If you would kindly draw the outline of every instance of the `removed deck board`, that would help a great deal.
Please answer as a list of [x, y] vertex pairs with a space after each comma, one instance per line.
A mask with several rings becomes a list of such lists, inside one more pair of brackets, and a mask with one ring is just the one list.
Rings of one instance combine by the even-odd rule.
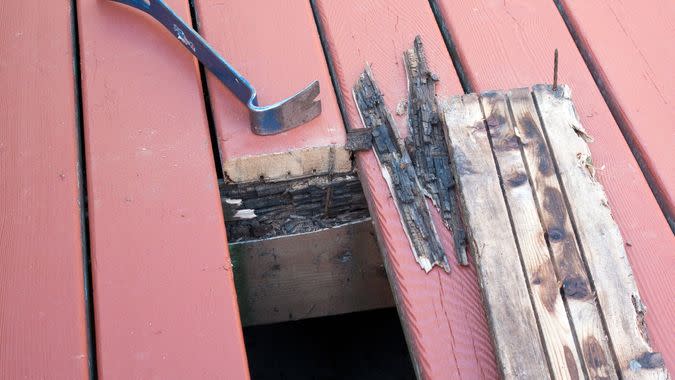
[[637, 164], [621, 132], [618, 128], [563, 21], [553, 2], [548, 0], [472, 1], [435, 0], [461, 61], [467, 81], [476, 92], [502, 88], [526, 87], [534, 83], [550, 83], [552, 76], [552, 58], [555, 47], [560, 51], [559, 80], [572, 88], [580, 119], [595, 141], [590, 147], [597, 169], [597, 179], [604, 187], [615, 218], [627, 244], [626, 249], [640, 292], [649, 310], [646, 319], [655, 350], [663, 353], [666, 363], [673, 372], [675, 363], [675, 341], [672, 337], [672, 317], [675, 313], [675, 254], [675, 238]]
[[[498, 374], [474, 267], [460, 267], [453, 252], [453, 239], [438, 212], [431, 206], [431, 214], [442, 244], [453, 269], [450, 276], [438, 267], [426, 274], [416, 262], [403, 228], [395, 205], [373, 151], [356, 153], [357, 165], [374, 223], [385, 265], [415, 368], [420, 379], [454, 378], [496, 378]], [[407, 116], [394, 113], [400, 101], [406, 101], [408, 88], [402, 53], [410, 48], [416, 36], [420, 35], [424, 44], [430, 69], [438, 74], [437, 93], [458, 93], [462, 91], [432, 12], [427, 1], [421, 0], [330, 1], [316, 0], [314, 4], [328, 52], [332, 59], [336, 79], [345, 102], [346, 122], [357, 129], [362, 124], [351, 91], [363, 70], [366, 62], [371, 63], [378, 85], [385, 97], [384, 101], [394, 120], [401, 136], [407, 136]]]
[[263, 105], [271, 104], [293, 95], [316, 79], [320, 82], [322, 113], [315, 120], [291, 130], [274, 136], [259, 136], [251, 133], [248, 109], [211, 73], [207, 73], [207, 81], [225, 179], [234, 183], [288, 179], [306, 176], [349, 172], [352, 167], [350, 155], [344, 148], [346, 134], [309, 2], [301, 1], [269, 1], [261, 0], [226, 2], [219, 0], [194, 0], [200, 32], [257, 90], [259, 102]]
[[[552, 330], [556, 336], [569, 336], [569, 326], [542, 327], [552, 307], [537, 308], [536, 296], [545, 304], [553, 302], [547, 292], [541, 292], [538, 287], [556, 276], [567, 309], [576, 345], [545, 351], [554, 378], [583, 378], [664, 379], [668, 376], [662, 356], [650, 347], [644, 323], [644, 306], [637, 290], [618, 228], [611, 215], [603, 189], [597, 181], [586, 141], [590, 140], [579, 120], [572, 104], [567, 85], [552, 91], [549, 86], [536, 85], [531, 96], [529, 88], [508, 91], [508, 99], [503, 93], [491, 92], [480, 97], [473, 94], [450, 98], [443, 108], [455, 176], [460, 188], [470, 244], [476, 260], [498, 358], [504, 378], [544, 378], [549, 376], [548, 368], [534, 368], [526, 358], [536, 357], [525, 351], [522, 342], [526, 341], [539, 348], [536, 331], [527, 321], [528, 311], [519, 303], [531, 301], [529, 295], [517, 294], [518, 289], [529, 288], [546, 347]], [[531, 274], [526, 265], [527, 284], [522, 276], [514, 276], [512, 272], [521, 273], [521, 262], [528, 263], [529, 248], [521, 238], [522, 205], [513, 201], [513, 187], [529, 186], [537, 207], [530, 207], [530, 220], [542, 223], [538, 233], [544, 236], [556, 271], [552, 274], [542, 267]], [[504, 312], [505, 304], [517, 309], [521, 312]], [[521, 173], [513, 171], [515, 163], [521, 167]], [[516, 243], [515, 258], [509, 255]], [[515, 154], [507, 160], [507, 153], [515, 150]], [[557, 289], [553, 287], [551, 294], [557, 298]], [[525, 334], [535, 334], [533, 338], [525, 339]], [[510, 210], [506, 218], [505, 201]], [[536, 358], [536, 363], [547, 361]]]
[[605, 0], [556, 0], [560, 5], [590, 67], [601, 85], [600, 89], [612, 108], [614, 115], [631, 138], [650, 172], [673, 224], [675, 216], [675, 162], [672, 158], [675, 140], [675, 77], [672, 64], [675, 60], [675, 2], [668, 0], [659, 0], [618, 2]]
[[[110, 1], [84, 0], [77, 2], [82, 62], [82, 85], [88, 189], [98, 373], [99, 378], [121, 379], [144, 378], [248, 378], [248, 371], [213, 157], [199, 74], [195, 60], [173, 36], [146, 14]], [[189, 3], [183, 0], [172, 0], [167, 2], [182, 17], [189, 20]]]
[[88, 355], [81, 224], [80, 186], [78, 154], [78, 126], [76, 102], [71, 2], [50, 2], [29, 0], [3, 2], [0, 8], [0, 79], [3, 93], [0, 97], [0, 262], [0, 379], [35, 379], [50, 378], [79, 379], [88, 377]]

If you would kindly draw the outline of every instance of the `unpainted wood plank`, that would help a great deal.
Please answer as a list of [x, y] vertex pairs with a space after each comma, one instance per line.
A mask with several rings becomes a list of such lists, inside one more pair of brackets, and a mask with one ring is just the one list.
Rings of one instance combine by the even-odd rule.
[[575, 234], [571, 223], [551, 156], [542, 132], [538, 113], [529, 88], [509, 90], [508, 98], [515, 130], [522, 144], [523, 158], [530, 176], [547, 241], [554, 259], [555, 268], [563, 294], [567, 303], [570, 316], [579, 343], [586, 368], [590, 378], [617, 378], [616, 371], [591, 284], [575, 239]]
[[245, 182], [288, 179], [298, 177], [351, 171], [352, 166], [349, 152], [344, 149], [346, 134], [309, 2], [288, 0], [271, 2], [263, 0], [223, 2], [219, 0], [195, 0], [200, 32], [255, 88], [261, 105], [270, 105], [293, 95], [315, 80], [320, 82], [322, 111], [318, 118], [292, 130], [273, 136], [259, 136], [251, 133], [248, 109], [212, 74], [206, 74], [225, 179], [234, 182]]
[[74, 378], [87, 378], [89, 354], [87, 346], [81, 224], [80, 219], [78, 164], [78, 130], [73, 65], [71, 3], [66, 1], [48, 2], [29, 0], [2, 2], [0, 6], [0, 79], [3, 93], [0, 97], [0, 273], [0, 379]]
[[595, 76], [599, 79], [600, 87], [613, 110], [614, 114], [637, 148], [660, 192], [671, 218], [675, 218], [675, 160], [671, 159], [675, 138], [675, 78], [672, 65], [675, 59], [675, 1], [659, 0], [621, 2], [602, 0], [583, 1], [571, 0], [558, 0], [560, 5]]
[[372, 221], [368, 219], [314, 232], [231, 244], [230, 249], [243, 325], [255, 325], [318, 317], [394, 306], [390, 288], [373, 232]]
[[[466, 268], [457, 266], [454, 253], [446, 256], [455, 269], [450, 276], [437, 268], [426, 275], [415, 260], [394, 203], [373, 151], [356, 153], [357, 168], [363, 184], [390, 282], [417, 375], [421, 378], [496, 378], [498, 374], [473, 264]], [[430, 70], [438, 74], [437, 93], [460, 93], [462, 89], [453, 70], [451, 61], [428, 3], [423, 0], [408, 0], [334, 1], [316, 0], [314, 4], [319, 22], [322, 26], [327, 50], [332, 59], [336, 78], [345, 101], [346, 121], [356, 128], [362, 125], [350, 90], [362, 72], [366, 63], [370, 61], [388, 110], [397, 110], [397, 104], [407, 98], [407, 83], [402, 53], [411, 47], [416, 36], [420, 35], [424, 44]], [[442, 217], [432, 208], [431, 215], [446, 253], [453, 250], [452, 236], [443, 225]], [[392, 114], [402, 138], [407, 136], [406, 115]]]
[[[552, 374], [554, 379], [578, 379], [585, 378], [582, 361], [579, 356], [573, 332], [559, 288], [559, 280], [550, 255], [526, 167], [523, 158], [520, 145], [522, 137], [514, 128], [506, 94], [502, 92], [490, 92], [481, 94], [481, 101], [491, 142], [501, 179], [501, 184], [513, 224], [514, 231], [524, 268], [530, 293]], [[613, 372], [611, 357], [609, 370]]]
[[509, 379], [524, 378], [550, 378], [545, 351], [541, 341], [534, 311], [531, 303], [512, 228], [493, 157], [479, 98], [475, 93], [441, 100], [442, 113], [447, 125], [446, 136], [455, 175], [458, 185], [470, 249], [475, 258], [478, 274], [498, 361], [503, 378]]
[[667, 365], [672, 367], [675, 362], [675, 341], [672, 337], [672, 317], [675, 313], [675, 287], [672, 282], [675, 277], [675, 238], [651, 192], [623, 136], [606, 105], [553, 2], [546, 0], [476, 1], [437, 0], [439, 11], [452, 37], [468, 81], [476, 92], [502, 88], [528, 87], [535, 83], [551, 83], [553, 52], [556, 47], [560, 51], [559, 82], [569, 84], [574, 91], [581, 121], [595, 140], [591, 147], [598, 171], [598, 181], [603, 184], [622, 235], [630, 246], [626, 247], [640, 291], [650, 311], [646, 316], [655, 350], [663, 353]]
[[[82, 62], [82, 84], [88, 189], [98, 372], [99, 378], [123, 379], [142, 378], [248, 378], [248, 372], [213, 158], [196, 61], [174, 37], [152, 18], [127, 6], [109, 1], [78, 0], [78, 16]], [[189, 20], [188, 1], [170, 0], [168, 4], [183, 18]]]
[[[649, 343], [644, 318], [645, 308], [637, 288], [627, 257], [620, 231], [612, 216], [604, 189], [595, 176], [596, 172], [589, 148], [584, 139], [585, 131], [571, 101], [570, 87], [564, 86], [553, 92], [549, 86], [537, 85], [532, 88], [541, 116], [543, 131], [550, 148], [559, 174], [564, 196], [570, 208], [570, 217], [576, 228], [584, 257], [587, 263], [615, 355], [618, 361], [618, 366], [624, 379], [666, 379], [668, 375], [661, 355], [654, 352]], [[582, 346], [589, 343], [583, 341]]]

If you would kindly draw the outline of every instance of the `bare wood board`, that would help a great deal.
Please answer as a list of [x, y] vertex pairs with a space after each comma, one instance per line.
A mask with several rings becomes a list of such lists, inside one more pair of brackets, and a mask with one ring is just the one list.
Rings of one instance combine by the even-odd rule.
[[475, 259], [499, 367], [505, 378], [604, 379], [669, 379], [662, 356], [651, 348], [644, 320], [645, 308], [638, 293], [618, 227], [612, 216], [602, 186], [597, 182], [587, 143], [593, 140], [585, 132], [574, 109], [567, 85], [552, 91], [551, 86], [537, 85], [531, 90], [527, 88], [458, 96], [441, 100], [441, 107], [446, 125], [446, 136], [467, 227], [468, 243]]

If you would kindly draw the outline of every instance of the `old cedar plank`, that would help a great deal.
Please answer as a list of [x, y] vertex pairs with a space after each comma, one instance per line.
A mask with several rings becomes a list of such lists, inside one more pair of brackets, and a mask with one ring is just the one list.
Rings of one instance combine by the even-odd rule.
[[575, 237], [549, 151], [541, 131], [540, 122], [529, 88], [522, 88], [509, 91], [508, 97], [515, 128], [522, 144], [523, 158], [529, 173], [547, 241], [553, 256], [556, 273], [562, 287], [562, 292], [566, 301], [574, 329], [579, 342], [586, 369], [590, 378], [616, 378], [616, 371], [603, 327], [601, 318], [581, 256], [576, 243]]
[[545, 353], [543, 348], [520, 261], [507, 209], [500, 186], [497, 171], [491, 150], [478, 96], [473, 93], [444, 100], [442, 110], [447, 126], [446, 136], [450, 150], [454, 173], [458, 182], [470, 248], [474, 255], [499, 365], [503, 377], [508, 379], [525, 378], [546, 378], [550, 376]]
[[[223, 374], [236, 379], [248, 378], [248, 371], [232, 273], [228, 267], [229, 257], [206, 116], [196, 61], [174, 37], [148, 16], [127, 6], [110, 1], [77, 0], [82, 62], [82, 85], [91, 241], [98, 375], [102, 379], [163, 378], [221, 378]], [[169, 5], [183, 18], [189, 20], [189, 6], [186, 0], [168, 0]]]
[[395, 124], [383, 101], [383, 97], [373, 79], [372, 73], [368, 66], [354, 87], [353, 94], [364, 126], [372, 130], [373, 142], [372, 146], [382, 169], [382, 173], [393, 196], [403, 225], [411, 245], [416, 260], [427, 274], [436, 264], [449, 273], [450, 267], [429, 212], [426, 200], [410, 157], [404, 148], [398, 136]]
[[563, 15], [609, 106], [615, 118], [628, 138], [633, 149], [638, 151], [643, 161], [642, 169], [649, 172], [648, 178], [654, 181], [657, 197], [662, 197], [662, 206], [668, 215], [671, 228], [675, 228], [675, 160], [671, 159], [675, 137], [675, 77], [672, 64], [675, 60], [675, 4], [672, 0], [627, 1], [593, 0], [557, 0], [558, 7], [564, 11]]
[[79, 197], [81, 183], [78, 174], [78, 142], [73, 50], [72, 1], [47, 2], [36, 0], [2, 1], [0, 8], [0, 148], [0, 379], [42, 379], [47, 378], [78, 379], [87, 377], [88, 365], [87, 332]]
[[502, 186], [513, 223], [514, 231], [524, 268], [533, 303], [552, 374], [554, 379], [579, 379], [585, 377], [572, 330], [562, 297], [559, 291], [558, 279], [551, 259], [538, 214], [537, 207], [521, 152], [518, 135], [514, 132], [506, 95], [500, 91], [481, 94], [481, 102], [491, 140], [492, 147], [500, 174]]
[[[426, 275], [415, 261], [393, 200], [373, 151], [355, 153], [356, 163], [368, 203], [403, 328], [416, 372], [419, 378], [430, 379], [449, 377], [472, 379], [497, 377], [498, 373], [476, 276], [475, 266], [463, 267], [457, 266], [450, 276], [437, 269]], [[350, 90], [362, 72], [365, 60], [372, 64], [381, 90], [386, 95], [384, 100], [390, 110], [396, 109], [399, 102], [405, 100], [407, 87], [401, 52], [408, 49], [416, 36], [421, 35], [430, 69], [438, 74], [436, 88], [439, 93], [458, 93], [462, 91], [454, 71], [450, 70], [452, 63], [428, 3], [424, 0], [350, 0], [340, 1], [314, 0], [314, 6], [327, 51], [331, 59], [338, 90], [344, 100], [346, 121], [355, 127], [362, 125]], [[445, 251], [452, 252], [453, 240], [436, 210], [432, 208], [431, 213]], [[407, 135], [406, 116], [394, 114], [401, 136]], [[448, 254], [448, 261], [457, 262], [454, 254]]]
[[[594, 159], [604, 170], [598, 171], [598, 180], [604, 187], [623, 237], [629, 245], [626, 249], [641, 294], [650, 310], [646, 317], [655, 349], [663, 353], [666, 364], [672, 372], [675, 367], [675, 341], [672, 337], [672, 317], [675, 313], [675, 254], [675, 238], [652, 194], [623, 136], [610, 112], [553, 1], [547, 0], [513, 0], [505, 1], [483, 0], [433, 0], [453, 40], [468, 83], [479, 92], [489, 89], [523, 87], [551, 81], [552, 53], [556, 47], [560, 52], [559, 79], [573, 88], [580, 119], [596, 142], [590, 146]], [[665, 72], [672, 73], [666, 59], [662, 61]], [[647, 6], [640, 2], [630, 7]]]
[[242, 320], [243, 325], [254, 325], [317, 317], [394, 306], [393, 300], [381, 257], [374, 236], [372, 221], [367, 219], [362, 221], [313, 232], [231, 244], [230, 249]]
[[[546, 85], [537, 85], [532, 89], [541, 116], [543, 132], [552, 154], [562, 187], [563, 195], [570, 210], [570, 217], [576, 229], [584, 258], [587, 263], [615, 355], [618, 361], [618, 366], [624, 379], [664, 379], [668, 377], [661, 355], [653, 351], [649, 343], [644, 319], [645, 309], [639, 294], [627, 259], [623, 241], [617, 225], [612, 216], [603, 188], [595, 177], [595, 173], [588, 146], [584, 140], [585, 133], [570, 98], [570, 89], [565, 85], [554, 92]], [[581, 342], [582, 346], [593, 342]]]
[[435, 87], [438, 77], [430, 71], [424, 51], [420, 36], [416, 36], [413, 48], [406, 51], [404, 57], [408, 83], [408, 135], [405, 141], [406, 148], [410, 156], [419, 180], [425, 191], [441, 214], [445, 224], [451, 231], [458, 260], [463, 265], [468, 265], [466, 250], [465, 234], [459, 212], [454, 178], [451, 173], [448, 150], [445, 142], [442, 122], [438, 110]]
[[316, 79], [320, 82], [322, 111], [320, 116], [304, 125], [272, 137], [258, 136], [251, 132], [247, 108], [211, 74], [207, 72], [207, 81], [225, 179], [237, 183], [263, 180], [281, 180], [299, 177], [350, 171], [352, 167], [349, 152], [344, 149], [345, 131], [309, 1], [282, 1], [250, 0], [246, 1], [194, 0], [201, 33], [236, 68], [251, 82], [258, 92], [258, 99], [262, 105], [269, 105], [291, 96]]

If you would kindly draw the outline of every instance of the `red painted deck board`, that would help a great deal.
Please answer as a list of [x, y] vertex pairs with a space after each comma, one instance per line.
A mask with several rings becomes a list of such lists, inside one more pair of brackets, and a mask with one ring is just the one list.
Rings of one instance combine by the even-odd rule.
[[88, 364], [84, 295], [83, 266], [78, 177], [77, 125], [74, 84], [71, 17], [70, 1], [47, 2], [28, 0], [3, 2], [0, 6], [0, 81], [3, 93], [0, 99], [0, 271], [0, 379], [83, 378], [87, 376]]
[[573, 99], [583, 125], [596, 140], [590, 145], [599, 180], [605, 188], [613, 214], [620, 227], [641, 295], [648, 308], [647, 321], [654, 348], [662, 352], [670, 371], [675, 370], [675, 342], [672, 338], [672, 317], [675, 313], [675, 239], [618, 127], [608, 109], [553, 2], [524, 0], [504, 2], [500, 1], [444, 1], [440, 1], [440, 8], [461, 57], [463, 66], [471, 83], [477, 91], [503, 88], [526, 87], [534, 83], [551, 83], [553, 50], [558, 47], [560, 53], [559, 82], [571, 85]]
[[[159, 23], [135, 9], [109, 1], [81, 0], [78, 4], [82, 66], [82, 80], [96, 335], [98, 374], [102, 379], [163, 378], [248, 378], [248, 372], [209, 134], [196, 60]], [[188, 1], [170, 0], [168, 4], [183, 18], [189, 20]]]
[[[217, 0], [195, 0], [201, 33], [257, 90], [260, 104], [268, 105], [293, 95], [315, 80], [319, 80], [321, 89], [322, 113], [318, 118], [295, 129], [273, 136], [258, 136], [251, 132], [248, 110], [219, 80], [209, 73], [207, 77], [224, 170], [229, 178], [236, 182], [257, 181], [260, 177], [280, 179], [308, 174], [321, 174], [331, 170], [329, 164], [330, 146], [343, 147], [345, 142], [345, 131], [309, 2], [288, 0], [271, 2], [263, 0], [224, 2]], [[250, 157], [279, 154], [282, 158], [265, 163], [278, 168], [261, 167], [258, 175], [244, 175], [246, 164], [236, 164]], [[342, 150], [336, 153], [334, 171], [347, 171], [351, 169], [348, 153]], [[315, 153], [298, 153], [296, 159], [284, 160], [289, 151], [314, 150]], [[304, 172], [297, 167], [299, 161], [305, 161], [310, 168]]]
[[[413, 361], [419, 378], [497, 378], [497, 371], [474, 267], [464, 268], [458, 266], [453, 252], [451, 237], [436, 212], [432, 213], [443, 244], [453, 265], [452, 273], [448, 274], [437, 268], [427, 275], [416, 262], [405, 234], [393, 201], [373, 151], [357, 153], [357, 165], [378, 235], [378, 239], [385, 261]], [[350, 91], [367, 62], [371, 63], [375, 78], [395, 119], [402, 134], [407, 134], [407, 116], [395, 116], [396, 105], [407, 96], [407, 82], [403, 60], [403, 51], [410, 48], [416, 35], [421, 35], [432, 71], [439, 76], [438, 93], [457, 94], [462, 92], [451, 61], [428, 3], [422, 0], [410, 1], [354, 1], [340, 2], [317, 0], [316, 5], [334, 63], [338, 81], [344, 96], [348, 121], [357, 128], [362, 126]]]
[[675, 144], [675, 77], [673, 69], [675, 55], [675, 2], [667, 0], [636, 1], [622, 2], [599, 0], [586, 1], [562, 0], [562, 5], [595, 67], [611, 100], [619, 110], [620, 122], [626, 126], [651, 173], [671, 215], [675, 217], [675, 158], [673, 151]]

